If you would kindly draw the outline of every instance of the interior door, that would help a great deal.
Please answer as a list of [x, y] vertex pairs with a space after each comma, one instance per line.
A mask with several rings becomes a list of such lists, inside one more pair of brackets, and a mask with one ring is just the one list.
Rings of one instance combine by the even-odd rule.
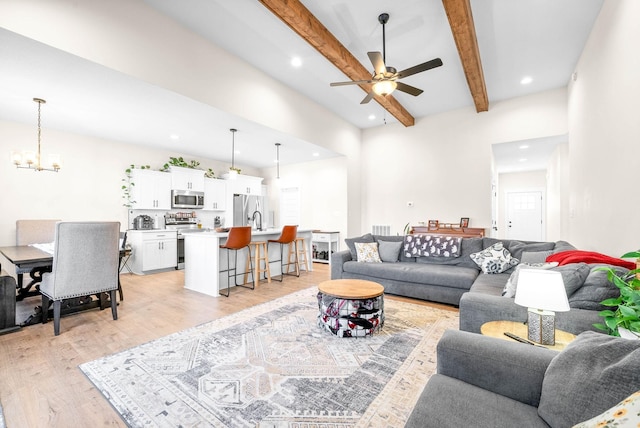
[[542, 206], [542, 191], [528, 191], [526, 192], [508, 192], [506, 195], [506, 213], [507, 239], [514, 239], [534, 241], [540, 241], [544, 240], [543, 231]]

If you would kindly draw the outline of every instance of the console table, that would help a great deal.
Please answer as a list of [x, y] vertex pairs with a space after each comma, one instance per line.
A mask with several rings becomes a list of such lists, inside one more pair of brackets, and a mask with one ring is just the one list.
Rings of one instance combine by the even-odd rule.
[[426, 226], [412, 226], [410, 232], [412, 234], [425, 234], [432, 235], [455, 236], [470, 238], [481, 238], [485, 236], [485, 228], [455, 227], [445, 227], [439, 226], [435, 228]]

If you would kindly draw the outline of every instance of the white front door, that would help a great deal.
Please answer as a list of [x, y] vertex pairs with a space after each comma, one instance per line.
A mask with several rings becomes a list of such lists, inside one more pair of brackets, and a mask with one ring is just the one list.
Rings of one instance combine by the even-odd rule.
[[541, 241], [544, 239], [543, 230], [542, 207], [542, 191], [528, 191], [526, 192], [507, 192], [506, 197], [506, 215], [507, 239], [514, 239], [532, 241]]

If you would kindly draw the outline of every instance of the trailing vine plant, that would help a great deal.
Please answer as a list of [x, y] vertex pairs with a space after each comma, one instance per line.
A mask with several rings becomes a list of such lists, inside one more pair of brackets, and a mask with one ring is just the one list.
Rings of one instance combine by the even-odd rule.
[[[125, 169], [125, 177], [121, 180], [123, 183], [121, 187], [123, 194], [122, 198], [124, 199], [123, 206], [130, 208], [137, 202], [132, 199], [132, 187], [136, 185], [132, 180], [132, 170], [136, 168], [135, 164], [131, 164], [128, 168]], [[137, 168], [142, 169], [151, 169], [150, 165], [142, 165]]]

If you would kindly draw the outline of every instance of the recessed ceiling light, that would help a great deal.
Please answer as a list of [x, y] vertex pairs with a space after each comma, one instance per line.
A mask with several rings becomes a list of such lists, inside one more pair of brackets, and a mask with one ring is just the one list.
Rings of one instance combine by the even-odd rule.
[[370, 114], [368, 117], [368, 119], [372, 121], [373, 120], [375, 120], [376, 116], [374, 114]]
[[524, 76], [520, 82], [522, 85], [526, 85], [532, 83], [533, 80], [532, 77], [528, 76]]
[[301, 58], [296, 56], [291, 59], [291, 64], [292, 66], [297, 68], [302, 66], [302, 60]]
[[519, 159], [519, 162], [525, 162], [528, 160], [526, 158], [523, 158]]
[[171, 134], [170, 137], [170, 139], [176, 141], [180, 139], [179, 135], [175, 134]]
[[318, 152], [314, 152], [313, 151], [312, 156], [317, 157], [320, 155]]
[[521, 145], [518, 147], [521, 149], [528, 149], [529, 147], [529, 145], [525, 144]]

